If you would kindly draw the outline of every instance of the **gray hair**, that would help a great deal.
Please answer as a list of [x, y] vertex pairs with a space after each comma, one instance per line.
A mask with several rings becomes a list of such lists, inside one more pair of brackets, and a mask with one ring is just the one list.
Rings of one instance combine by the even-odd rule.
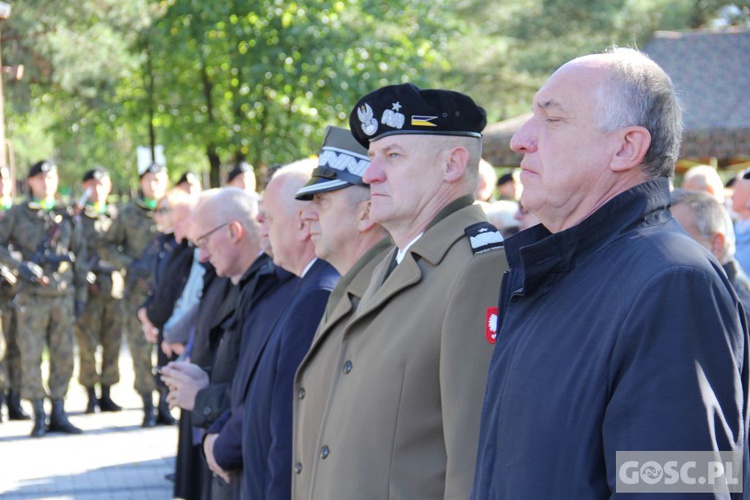
[[598, 89], [597, 98], [601, 118], [599, 127], [605, 134], [626, 126], [641, 126], [647, 129], [651, 136], [651, 144], [644, 158], [642, 168], [648, 178], [668, 177], [673, 176], [682, 138], [682, 110], [671, 79], [657, 64], [644, 54], [634, 49], [613, 47], [605, 53], [611, 63], [608, 80]]
[[713, 197], [706, 192], [681, 189], [675, 189], [671, 194], [672, 206], [681, 205], [685, 205], [690, 209], [693, 214], [693, 218], [694, 226], [698, 233], [707, 241], [711, 240], [715, 235], [720, 234], [725, 235], [725, 243], [724, 253], [721, 257], [722, 263], [726, 262], [734, 253], [733, 245], [728, 243], [730, 239], [726, 238], [728, 229], [727, 224], [727, 213], [725, 208]]
[[259, 201], [259, 196], [234, 187], [222, 187], [205, 191], [198, 195], [198, 210], [212, 210], [219, 220], [227, 221], [235, 220], [241, 224], [245, 230], [251, 231], [252, 233], [257, 234], [259, 229], [259, 224], [257, 220], [259, 209], [258, 205]]

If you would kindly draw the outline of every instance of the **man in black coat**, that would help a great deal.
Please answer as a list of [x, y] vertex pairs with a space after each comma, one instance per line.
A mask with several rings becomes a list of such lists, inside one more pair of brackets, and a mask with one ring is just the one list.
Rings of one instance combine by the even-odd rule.
[[[138, 310], [137, 315], [148, 341], [157, 344], [157, 364], [162, 367], [168, 362], [171, 356], [162, 349], [163, 329], [170, 317], [189, 277], [194, 255], [194, 248], [187, 240], [191, 221], [191, 215], [194, 199], [180, 191], [170, 190], [158, 203], [155, 213], [156, 221], [161, 233], [157, 238], [159, 250], [156, 259], [150, 291], [146, 299]], [[145, 407], [143, 427], [151, 427], [157, 424], [174, 425], [176, 421], [170, 412], [166, 398], [168, 388], [157, 378], [156, 384], [160, 394], [156, 415]]]
[[[249, 330], [270, 328], [287, 300], [294, 286], [294, 276], [273, 264], [268, 254], [261, 251], [261, 241], [256, 197], [234, 188], [223, 188], [216, 194], [202, 202], [196, 209], [197, 242], [201, 249], [201, 257], [209, 261], [216, 269], [218, 276], [230, 279], [233, 285], [224, 299], [208, 313], [225, 318], [210, 329], [209, 338], [199, 341], [211, 350], [210, 356], [194, 360], [197, 364], [183, 363], [172, 363], [165, 367], [163, 379], [170, 387], [169, 403], [191, 411], [191, 418], [194, 425], [205, 428], [213, 424], [216, 419], [230, 408], [229, 387], [234, 376], [241, 350], [242, 340]], [[212, 498], [232, 498], [232, 488], [225, 480], [217, 477], [213, 479]], [[203, 320], [199, 312], [199, 323]]]

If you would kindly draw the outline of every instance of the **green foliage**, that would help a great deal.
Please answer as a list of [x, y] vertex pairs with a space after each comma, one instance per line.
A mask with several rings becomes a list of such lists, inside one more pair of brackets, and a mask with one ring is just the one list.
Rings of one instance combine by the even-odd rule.
[[30, 0], [14, 3], [12, 17], [1, 25], [4, 65], [24, 64], [27, 73], [21, 82], [5, 81], [7, 135], [11, 139], [19, 172], [44, 156], [57, 160], [64, 185], [73, 186], [84, 170], [100, 164], [108, 167], [121, 191], [136, 186], [136, 145], [164, 144], [171, 177], [175, 179], [187, 169], [219, 177], [219, 167], [243, 158], [258, 167], [287, 162], [316, 153], [326, 124], [346, 125], [350, 109], [360, 96], [383, 85], [411, 81], [422, 87], [447, 87], [467, 92], [488, 110], [490, 122], [525, 113], [535, 91], [558, 65], [578, 55], [601, 50], [611, 44], [644, 46], [655, 30], [700, 27], [722, 19], [724, 24], [747, 25], [748, 5], [716, 0], [434, 0], [226, 0]]

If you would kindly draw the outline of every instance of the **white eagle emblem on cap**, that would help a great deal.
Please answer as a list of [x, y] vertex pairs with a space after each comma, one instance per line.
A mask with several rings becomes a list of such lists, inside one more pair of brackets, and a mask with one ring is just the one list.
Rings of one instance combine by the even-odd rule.
[[357, 109], [357, 113], [358, 117], [362, 124], [361, 127], [363, 131], [366, 135], [370, 136], [374, 135], [377, 131], [378, 127], [378, 121], [374, 117], [374, 113], [372, 109], [369, 105], [365, 103]]

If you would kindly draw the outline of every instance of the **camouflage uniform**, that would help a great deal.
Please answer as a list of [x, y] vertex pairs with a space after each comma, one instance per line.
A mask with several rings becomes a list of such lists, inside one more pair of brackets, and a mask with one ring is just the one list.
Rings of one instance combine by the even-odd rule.
[[[88, 256], [87, 267], [88, 271], [89, 291], [87, 305], [77, 323], [75, 330], [79, 353], [79, 381], [84, 387], [91, 388], [96, 385], [111, 386], [118, 382], [120, 377], [118, 363], [121, 340], [122, 316], [119, 303], [123, 295], [124, 283], [122, 273], [100, 258], [97, 246], [112, 225], [117, 215], [115, 209], [109, 205], [104, 213], [100, 213], [87, 206], [80, 216], [81, 229]], [[98, 345], [102, 346], [101, 374], [97, 372], [95, 354]]]
[[[2, 266], [3, 277], [0, 281], [0, 325], [2, 329], [0, 336], [0, 341], [3, 345], [0, 354], [0, 401], [5, 403], [8, 409], [8, 417], [12, 420], [27, 420], [31, 418], [20, 405], [21, 377], [21, 356], [17, 341], [15, 313], [10, 304], [15, 295], [17, 287], [13, 282], [16, 278], [9, 268]], [[0, 203], [0, 218], [4, 217], [7, 210], [10, 206], [6, 207], [4, 203]], [[9, 279], [5, 279], [7, 275], [13, 275]]]
[[2, 335], [0, 335], [0, 343], [3, 346], [0, 350], [0, 392], [10, 389], [11, 390], [20, 392], [21, 383], [20, 378], [20, 353], [16, 339], [15, 320], [12, 307], [10, 305], [15, 293], [15, 287], [11, 285], [4, 279], [0, 279], [0, 324], [2, 328]]
[[137, 278], [133, 271], [133, 264], [143, 264], [143, 258], [151, 249], [155, 243], [157, 232], [153, 210], [145, 206], [140, 199], [124, 205], [108, 232], [103, 236], [99, 249], [101, 257], [118, 269], [128, 269], [131, 275], [126, 278], [126, 286], [123, 300], [119, 301], [120, 312], [124, 330], [133, 362], [135, 377], [135, 390], [143, 396], [152, 393], [156, 387], [152, 370], [153, 366], [152, 355], [154, 346], [146, 341], [139, 321], [136, 315], [137, 310], [147, 297], [150, 286], [151, 276]]
[[[74, 301], [86, 301], [86, 265], [80, 265], [86, 258], [85, 249], [82, 245], [80, 228], [68, 214], [64, 207], [59, 206], [48, 211], [41, 209], [37, 203], [30, 201], [11, 207], [0, 221], [0, 262], [17, 271], [22, 262], [34, 261], [42, 266], [44, 273], [49, 279], [49, 284], [45, 285], [20, 282], [13, 302], [16, 312], [17, 340], [21, 355], [21, 396], [32, 401], [42, 400], [46, 395], [41, 375], [42, 352], [46, 341], [49, 345], [50, 373], [48, 384], [50, 395], [53, 400], [61, 400], [66, 395], [74, 367], [73, 350]], [[48, 260], [55, 258], [61, 259], [60, 263], [48, 262], [43, 264], [39, 254], [43, 246], [47, 246], [43, 256]], [[10, 253], [9, 244], [22, 255], [20, 261]]]

